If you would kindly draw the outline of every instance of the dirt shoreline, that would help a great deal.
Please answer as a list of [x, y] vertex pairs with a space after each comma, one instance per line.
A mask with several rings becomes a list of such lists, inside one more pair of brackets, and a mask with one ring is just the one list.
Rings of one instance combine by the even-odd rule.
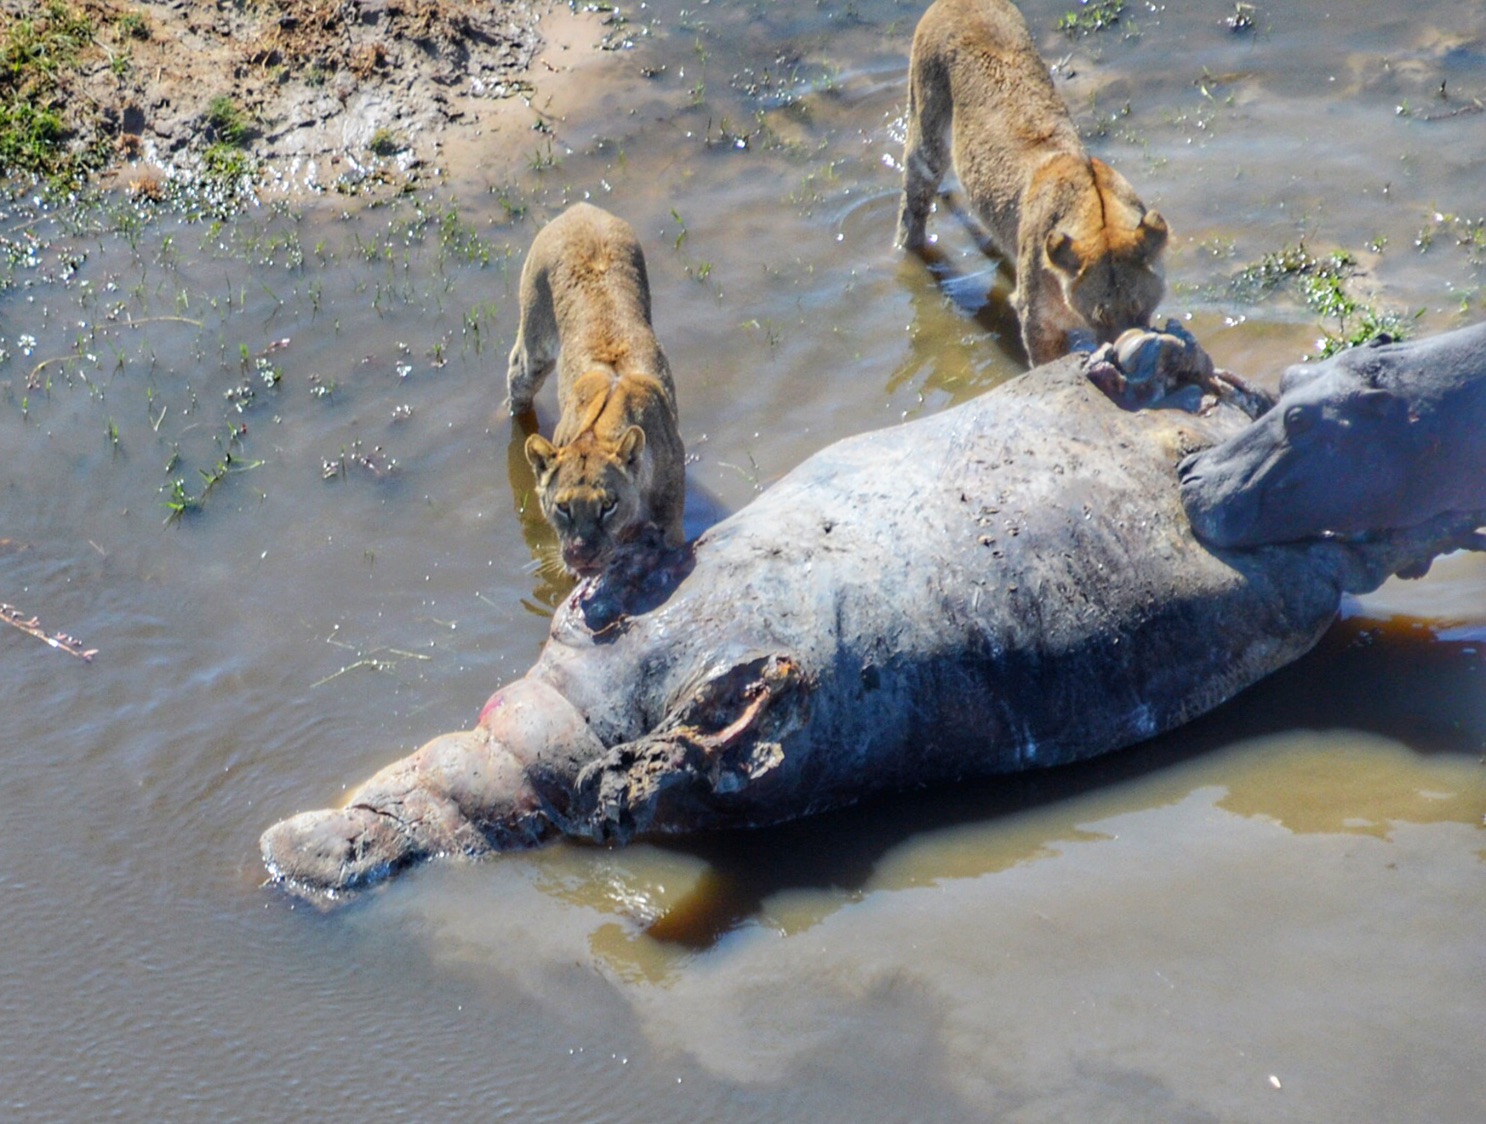
[[442, 180], [457, 181], [480, 165], [540, 146], [532, 137], [563, 78], [576, 70], [614, 66], [624, 32], [624, 18], [610, 7], [546, 0], [266, 0], [244, 5], [207, 5], [185, 0], [53, 0], [39, 10], [35, 0], [0, 0], [0, 20], [14, 29], [27, 19], [38, 27], [66, 18], [82, 29], [76, 54], [32, 92], [40, 106], [63, 119], [68, 151], [80, 155], [100, 185], [151, 196], [163, 195], [170, 184], [221, 172], [221, 166], [251, 173], [255, 191], [264, 196], [302, 196], [329, 191], [400, 190]]

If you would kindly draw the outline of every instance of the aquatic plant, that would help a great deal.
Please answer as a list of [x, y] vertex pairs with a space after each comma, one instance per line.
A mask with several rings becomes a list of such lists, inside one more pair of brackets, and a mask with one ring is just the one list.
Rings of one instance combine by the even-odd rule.
[[1294, 293], [1309, 309], [1331, 325], [1323, 324], [1316, 358], [1323, 358], [1383, 335], [1398, 339], [1408, 338], [1423, 309], [1410, 314], [1382, 309], [1361, 299], [1351, 291], [1351, 283], [1359, 271], [1356, 257], [1347, 250], [1337, 249], [1323, 257], [1314, 256], [1302, 240], [1262, 256], [1259, 261], [1242, 269], [1229, 283], [1233, 297], [1246, 302], [1254, 302], [1283, 289]]
[[1255, 4], [1240, 1], [1234, 4], [1234, 13], [1225, 19], [1224, 24], [1229, 30], [1235, 33], [1241, 33], [1255, 30], [1257, 26], [1258, 11]]
[[1125, 0], [1080, 0], [1080, 6], [1060, 17], [1056, 24], [1057, 29], [1070, 37], [1079, 37], [1102, 31], [1119, 23], [1126, 13]]
[[1455, 245], [1465, 250], [1470, 264], [1477, 267], [1486, 263], [1486, 217], [1466, 218], [1453, 214], [1433, 212], [1426, 225], [1422, 227], [1415, 239], [1415, 245], [1422, 253], [1431, 248], [1441, 234], [1453, 239]]

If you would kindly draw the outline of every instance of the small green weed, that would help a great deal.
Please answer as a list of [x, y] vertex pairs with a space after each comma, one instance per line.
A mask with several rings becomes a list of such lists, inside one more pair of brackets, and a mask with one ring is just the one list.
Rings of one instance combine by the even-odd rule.
[[206, 149], [202, 154], [201, 178], [209, 199], [217, 204], [220, 210], [230, 211], [249, 193], [257, 171], [256, 163], [249, 153], [228, 143], [219, 141]]
[[1071, 38], [1084, 36], [1105, 30], [1119, 23], [1126, 13], [1127, 4], [1122, 0], [1080, 0], [1079, 7], [1064, 14], [1056, 23], [1056, 28]]
[[167, 522], [178, 519], [190, 512], [198, 510], [200, 506], [200, 498], [190, 494], [183, 477], [175, 477], [161, 490], [165, 497], [164, 505], [170, 513], [167, 517]]
[[252, 135], [253, 127], [249, 119], [229, 95], [217, 95], [209, 104], [206, 116], [206, 123], [217, 143], [237, 148], [241, 148]]
[[393, 156], [405, 149], [407, 145], [394, 130], [385, 127], [376, 129], [369, 142], [368, 148], [374, 155], [385, 158]]
[[1384, 310], [1358, 299], [1349, 288], [1358, 271], [1356, 257], [1346, 250], [1336, 250], [1323, 257], [1314, 256], [1302, 241], [1266, 255], [1234, 277], [1231, 286], [1235, 298], [1251, 303], [1281, 290], [1291, 291], [1324, 322], [1317, 357], [1321, 359], [1384, 334], [1397, 339], [1408, 338], [1421, 311], [1410, 315]]
[[1470, 219], [1452, 214], [1435, 212], [1416, 237], [1414, 244], [1421, 252], [1429, 250], [1441, 235], [1451, 238], [1455, 245], [1465, 250], [1468, 260], [1472, 266], [1486, 265], [1486, 216]]
[[151, 37], [151, 28], [147, 17], [141, 11], [131, 11], [120, 17], [115, 26], [120, 38], [144, 41]]

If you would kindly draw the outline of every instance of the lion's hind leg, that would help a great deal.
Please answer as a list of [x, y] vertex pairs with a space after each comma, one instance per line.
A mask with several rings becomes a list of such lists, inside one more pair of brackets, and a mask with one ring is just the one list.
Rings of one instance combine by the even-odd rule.
[[560, 339], [549, 281], [545, 269], [531, 268], [523, 271], [520, 292], [520, 319], [516, 339], [509, 357], [507, 376], [507, 407], [512, 417], [532, 410], [536, 394], [555, 365], [560, 346]]

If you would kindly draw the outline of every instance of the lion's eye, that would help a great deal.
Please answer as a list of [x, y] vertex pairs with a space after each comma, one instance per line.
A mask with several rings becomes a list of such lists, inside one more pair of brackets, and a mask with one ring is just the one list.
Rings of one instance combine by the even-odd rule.
[[607, 519], [617, 509], [617, 499], [610, 498], [605, 500], [601, 506], [600, 515], [600, 519]]
[[561, 520], [566, 523], [571, 521], [571, 510], [569, 504], [565, 502], [560, 502], [555, 505], [555, 512]]

